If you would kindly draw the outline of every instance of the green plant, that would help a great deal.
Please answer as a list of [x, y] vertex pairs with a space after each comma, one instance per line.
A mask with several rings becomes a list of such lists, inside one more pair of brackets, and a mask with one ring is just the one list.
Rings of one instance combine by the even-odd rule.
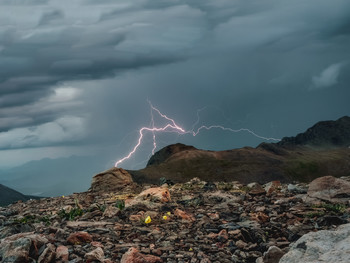
[[346, 206], [343, 204], [334, 204], [326, 203], [322, 203], [318, 205], [314, 205], [313, 208], [322, 208], [329, 212], [340, 213], [344, 213], [346, 209]]
[[103, 205], [97, 204], [98, 209], [102, 212], [104, 212], [106, 210], [106, 206], [105, 201]]
[[325, 214], [325, 212], [324, 211], [320, 211], [318, 212], [311, 212], [306, 214], [305, 216], [311, 218], [324, 216]]
[[17, 219], [13, 222], [17, 223], [22, 224], [29, 224], [43, 222], [47, 226], [51, 224], [51, 222], [50, 218], [46, 215], [42, 217], [37, 218], [35, 215], [28, 215], [18, 219]]
[[121, 210], [123, 210], [125, 207], [125, 201], [123, 200], [117, 200], [115, 206]]
[[65, 219], [71, 221], [75, 219], [75, 217], [83, 215], [83, 210], [78, 207], [74, 207], [69, 211], [68, 212], [63, 209], [61, 209], [58, 213], [58, 214], [60, 217]]

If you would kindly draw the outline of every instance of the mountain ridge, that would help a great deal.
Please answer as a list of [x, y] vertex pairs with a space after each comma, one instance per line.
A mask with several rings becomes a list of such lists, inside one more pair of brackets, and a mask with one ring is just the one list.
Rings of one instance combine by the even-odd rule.
[[284, 182], [303, 181], [307, 182], [321, 176], [331, 174], [337, 177], [350, 175], [350, 117], [345, 116], [335, 121], [322, 121], [317, 123], [310, 128], [294, 137], [284, 137], [279, 143], [262, 143], [255, 148], [247, 147], [222, 151], [213, 151], [201, 150], [194, 147], [178, 143], [164, 147], [153, 155], [145, 168], [135, 171], [129, 171], [137, 182], [145, 182], [150, 181], [154, 183], [162, 177], [178, 182], [188, 181], [192, 177], [198, 177], [203, 180], [214, 181], [219, 178], [225, 181], [235, 180], [245, 183], [256, 181], [260, 183], [266, 183], [272, 180], [277, 180]]

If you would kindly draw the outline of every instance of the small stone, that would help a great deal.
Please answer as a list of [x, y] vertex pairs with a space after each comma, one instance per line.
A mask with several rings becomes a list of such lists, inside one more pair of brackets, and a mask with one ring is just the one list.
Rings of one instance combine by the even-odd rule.
[[105, 211], [104, 211], [102, 216], [104, 217], [111, 218], [115, 217], [121, 213], [120, 209], [116, 207], [113, 205], [109, 206], [108, 206]]
[[191, 215], [179, 209], [176, 209], [174, 212], [174, 214], [182, 219], [182, 220], [190, 222], [194, 222], [195, 220], [195, 218]]
[[102, 248], [99, 247], [90, 252], [85, 254], [85, 257], [84, 257], [87, 262], [96, 261], [103, 262], [104, 260], [104, 250], [103, 252]]
[[284, 255], [284, 252], [279, 248], [275, 246], [270, 246], [268, 250], [264, 253], [263, 258], [263, 263], [278, 263], [283, 255]]
[[257, 195], [264, 194], [266, 193], [265, 189], [259, 184], [255, 182], [253, 183], [251, 183], [246, 186], [251, 189], [249, 189], [249, 194], [253, 195]]
[[68, 249], [67, 247], [62, 245], [62, 246], [57, 247], [56, 252], [56, 257], [57, 261], [68, 261], [69, 255]]
[[243, 249], [247, 247], [248, 245], [248, 244], [241, 240], [238, 240], [235, 244], [238, 248]]
[[68, 237], [67, 242], [73, 245], [78, 245], [84, 243], [88, 243], [92, 242], [92, 237], [89, 233], [85, 232], [75, 232], [77, 233], [73, 233]]

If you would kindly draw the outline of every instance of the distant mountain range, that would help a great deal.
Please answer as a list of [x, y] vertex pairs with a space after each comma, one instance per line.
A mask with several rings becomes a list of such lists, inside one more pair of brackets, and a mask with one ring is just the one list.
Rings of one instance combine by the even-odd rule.
[[23, 194], [10, 188], [0, 184], [0, 206], [4, 206], [12, 203], [19, 200], [26, 201], [30, 199], [36, 199], [39, 197], [31, 196], [23, 195]]
[[300, 181], [310, 181], [318, 177], [326, 175], [341, 176], [350, 175], [350, 117], [345, 116], [335, 121], [323, 121], [316, 124], [303, 133], [301, 133], [294, 137], [286, 137], [277, 143], [262, 143], [257, 148], [246, 147], [238, 149], [222, 151], [213, 151], [201, 150], [194, 147], [181, 144], [170, 145], [160, 150], [151, 157], [146, 168], [135, 171], [129, 171], [137, 182], [159, 182], [159, 178], [164, 177], [175, 182], [184, 182], [193, 177], [198, 177], [203, 180], [212, 181], [231, 181], [235, 180], [247, 183], [254, 181], [264, 183], [274, 180], [285, 182]]
[[36, 161], [32, 161], [23, 165], [6, 170], [0, 171], [0, 183], [16, 190], [26, 195], [45, 196], [54, 196], [67, 195], [73, 193], [73, 192], [86, 191], [90, 186], [92, 176], [102, 170], [105, 170], [105, 166], [103, 157], [99, 158], [88, 156], [69, 156], [71, 157], [52, 159], [47, 158]]

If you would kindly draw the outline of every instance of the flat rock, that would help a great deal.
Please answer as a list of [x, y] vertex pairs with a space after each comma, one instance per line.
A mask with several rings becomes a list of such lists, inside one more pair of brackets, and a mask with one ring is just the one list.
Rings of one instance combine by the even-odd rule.
[[140, 253], [137, 248], [133, 247], [131, 247], [123, 256], [121, 260], [121, 263], [159, 263], [163, 262], [162, 259], [156, 256], [150, 255], [145, 255]]
[[339, 227], [335, 230], [323, 230], [316, 232], [311, 232], [303, 236], [299, 239], [291, 246], [290, 251], [281, 258], [280, 263], [299, 263], [301, 262], [306, 263], [325, 262], [340, 263], [344, 263], [349, 262], [350, 256], [350, 224], [346, 224]]
[[331, 202], [336, 203], [347, 203], [350, 198], [350, 182], [331, 176], [325, 176], [316, 179], [310, 183], [309, 188], [307, 194], [309, 197]]

